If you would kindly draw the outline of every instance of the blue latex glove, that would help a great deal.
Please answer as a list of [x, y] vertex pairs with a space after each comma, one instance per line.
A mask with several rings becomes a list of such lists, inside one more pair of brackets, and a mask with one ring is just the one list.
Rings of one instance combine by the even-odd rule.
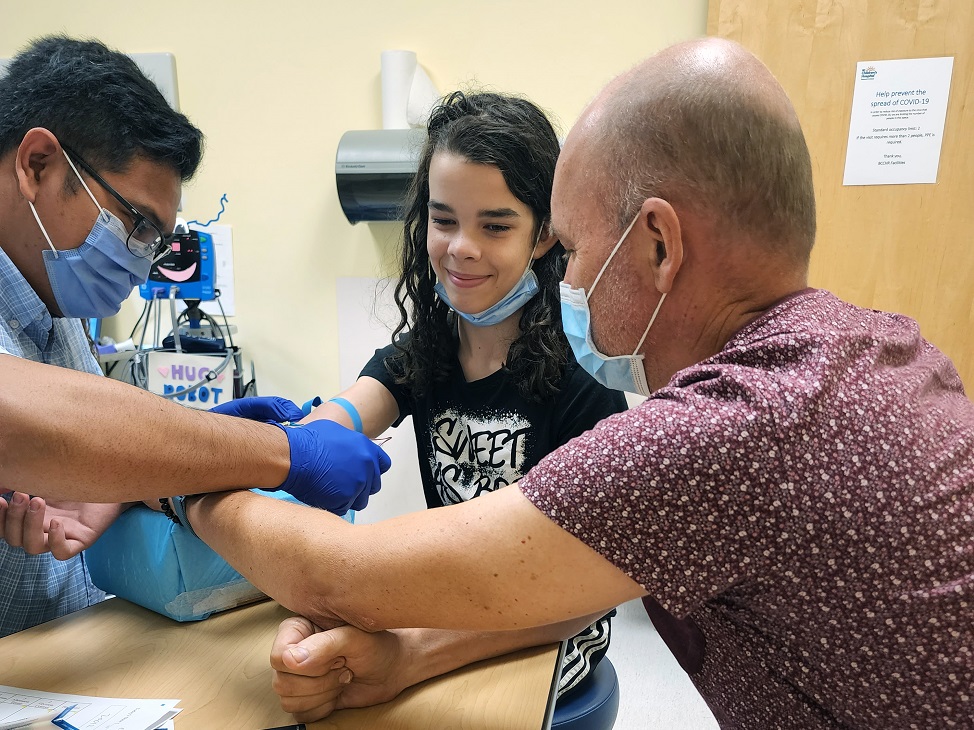
[[261, 397], [251, 397], [231, 401], [212, 407], [210, 412], [253, 420], [278, 422], [297, 421], [304, 417], [302, 409], [290, 400], [275, 396], [265, 396]]
[[317, 420], [302, 426], [287, 426], [276, 424], [285, 431], [289, 443], [291, 464], [287, 479], [279, 487], [305, 503], [341, 515], [350, 509], [361, 510], [367, 505], [369, 497], [378, 491], [381, 485], [380, 475], [391, 467], [391, 458], [370, 439], [333, 421]]

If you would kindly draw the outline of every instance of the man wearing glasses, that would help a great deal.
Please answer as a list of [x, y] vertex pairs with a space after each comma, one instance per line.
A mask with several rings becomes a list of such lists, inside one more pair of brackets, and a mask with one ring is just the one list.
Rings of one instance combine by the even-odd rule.
[[[135, 286], [146, 281], [152, 261], [168, 252], [182, 183], [194, 175], [204, 148], [201, 132], [171, 106], [129, 58], [98, 43], [51, 36], [37, 41], [15, 58], [0, 81], [0, 609], [0, 637], [99, 601], [104, 595], [90, 583], [80, 550], [92, 543], [122, 510], [121, 502], [240, 487], [282, 488], [305, 502], [338, 512], [360, 507], [379, 487], [379, 474], [390, 466], [388, 457], [365, 437], [340, 426], [285, 428], [261, 420], [289, 421], [301, 413], [293, 404], [265, 398], [236, 407], [231, 417], [192, 411], [141, 390], [101, 377], [80, 320], [114, 315]], [[32, 494], [84, 500], [46, 503]]]

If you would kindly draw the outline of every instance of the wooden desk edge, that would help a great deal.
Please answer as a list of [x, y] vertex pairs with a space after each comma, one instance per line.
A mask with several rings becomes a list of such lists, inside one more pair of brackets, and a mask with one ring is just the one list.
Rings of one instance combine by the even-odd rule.
[[[280, 621], [292, 613], [270, 601], [234, 609], [200, 622], [179, 623], [117, 598], [0, 640], [0, 650], [10, 659], [3, 683], [38, 690], [95, 696], [180, 698], [182, 710], [176, 726], [211, 728], [214, 716], [224, 718], [235, 727], [265, 728], [289, 724], [293, 719], [282, 711], [271, 687], [271, 671], [268, 661], [271, 642]], [[435, 713], [420, 720], [412, 712], [445, 712], [451, 719], [463, 718], [463, 728], [517, 727], [534, 730], [541, 709], [540, 693], [526, 697], [523, 707], [537, 708], [523, 712], [515, 700], [500, 708], [477, 705], [496, 691], [510, 698], [525, 684], [522, 680], [497, 689], [497, 670], [509, 663], [537, 678], [527, 683], [538, 689], [540, 666], [549, 680], [541, 728], [550, 727], [564, 647], [561, 643], [521, 650], [504, 656], [475, 663], [410, 688], [392, 702], [368, 708], [338, 711], [324, 720], [308, 724], [309, 730], [339, 730], [377, 727], [376, 720], [398, 718], [382, 727], [437, 727]], [[486, 683], [472, 696], [466, 689], [480, 678]], [[504, 713], [504, 725], [498, 725], [497, 713]], [[191, 666], [184, 663], [187, 655], [195, 659]], [[463, 698], [476, 700], [465, 706]]]

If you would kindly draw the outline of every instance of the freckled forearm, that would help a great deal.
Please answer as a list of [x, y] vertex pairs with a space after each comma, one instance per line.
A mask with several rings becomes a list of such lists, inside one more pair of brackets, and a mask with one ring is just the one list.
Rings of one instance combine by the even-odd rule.
[[344, 622], [369, 631], [420, 626], [485, 632], [530, 629], [601, 612], [646, 592], [596, 553], [559, 529], [526, 501], [517, 488], [507, 488], [460, 505], [414, 513], [372, 525], [353, 526], [328, 513], [247, 493], [211, 495], [191, 500], [188, 517], [197, 533], [258, 587], [289, 608], [328, 628]]
[[257, 587], [291, 610], [314, 619], [321, 627], [347, 622], [327, 613], [332, 586], [337, 585], [342, 568], [340, 562], [328, 556], [338, 552], [336, 546], [349, 523], [327, 512], [243, 491], [203, 495], [187, 499], [187, 514], [194, 532]]

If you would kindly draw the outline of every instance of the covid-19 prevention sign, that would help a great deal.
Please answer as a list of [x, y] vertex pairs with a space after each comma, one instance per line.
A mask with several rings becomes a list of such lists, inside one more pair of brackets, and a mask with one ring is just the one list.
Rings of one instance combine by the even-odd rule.
[[866, 185], [936, 183], [948, 104], [953, 64], [953, 57], [858, 62], [857, 66], [843, 185]]

